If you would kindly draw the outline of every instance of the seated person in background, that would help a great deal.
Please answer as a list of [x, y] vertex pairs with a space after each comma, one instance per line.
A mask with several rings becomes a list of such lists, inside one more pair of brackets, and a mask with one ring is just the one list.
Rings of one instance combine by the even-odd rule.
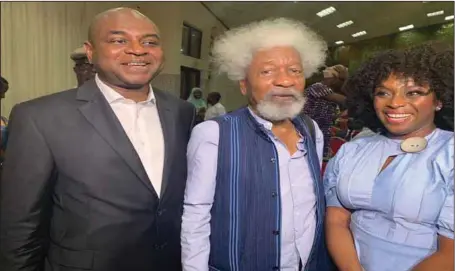
[[218, 92], [213, 92], [209, 93], [207, 98], [207, 102], [209, 106], [205, 114], [205, 120], [211, 119], [222, 115], [226, 114], [226, 111], [224, 106], [220, 103], [221, 97], [220, 93]]
[[402, 51], [387, 51], [367, 61], [346, 83], [345, 87], [348, 91], [347, 105], [350, 116], [361, 121], [373, 131], [380, 131], [377, 135], [362, 138], [343, 144], [335, 157], [329, 161], [324, 177], [324, 183], [327, 206], [326, 228], [327, 244], [331, 255], [340, 271], [348, 270], [357, 271], [443, 271], [454, 270], [454, 136], [453, 129], [454, 67], [453, 50], [438, 51], [428, 44]]
[[[6, 148], [7, 136], [7, 127], [8, 121], [6, 117], [1, 116], [1, 124], [0, 145], [0, 166], [2, 165], [4, 152]], [[9, 84], [7, 80], [2, 77], [0, 77], [0, 101], [4, 99], [5, 95], [9, 88]]]
[[73, 68], [77, 78], [77, 87], [83, 86], [81, 85], [85, 83], [85, 82], [94, 78], [96, 74], [96, 72], [93, 66], [89, 61], [86, 54], [85, 50], [82, 46], [71, 53], [70, 57], [74, 62], [75, 64]]
[[304, 108], [303, 113], [315, 120], [323, 133], [324, 137], [324, 150], [323, 155], [325, 159], [329, 156], [329, 142], [331, 134], [330, 131], [330, 127], [333, 123], [333, 121], [336, 116], [337, 108], [344, 105], [345, 97], [341, 90], [344, 83], [348, 76], [348, 69], [341, 65], [335, 65], [324, 70], [323, 73], [324, 78], [321, 82], [310, 85], [305, 91], [305, 95], [307, 100]]

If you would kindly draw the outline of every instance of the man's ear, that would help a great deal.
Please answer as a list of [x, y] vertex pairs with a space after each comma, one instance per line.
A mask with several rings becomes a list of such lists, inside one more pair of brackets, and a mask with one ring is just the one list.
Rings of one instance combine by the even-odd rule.
[[248, 92], [248, 83], [246, 79], [243, 79], [239, 81], [239, 84], [242, 95], [246, 96]]
[[89, 41], [85, 41], [87, 42], [84, 42], [84, 48], [86, 52], [87, 58], [90, 64], [93, 64], [92, 60], [93, 56], [93, 46]]

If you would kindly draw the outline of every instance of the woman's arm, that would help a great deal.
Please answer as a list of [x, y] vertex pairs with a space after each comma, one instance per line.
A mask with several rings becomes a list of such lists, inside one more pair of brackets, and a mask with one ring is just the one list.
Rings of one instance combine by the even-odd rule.
[[352, 234], [349, 227], [351, 217], [351, 213], [343, 207], [328, 207], [327, 210], [325, 225], [327, 246], [330, 254], [335, 262], [340, 271], [361, 271], [363, 270], [357, 255]]
[[432, 271], [436, 270], [441, 271], [454, 271], [454, 243], [453, 239], [440, 235], [439, 234], [438, 241], [438, 250], [434, 253], [425, 259], [412, 269], [412, 271]]

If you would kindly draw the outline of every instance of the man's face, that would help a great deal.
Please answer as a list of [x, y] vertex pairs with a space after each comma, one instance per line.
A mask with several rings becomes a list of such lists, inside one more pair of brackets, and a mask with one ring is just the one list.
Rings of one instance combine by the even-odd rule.
[[164, 55], [158, 29], [152, 22], [138, 13], [130, 10], [125, 10], [119, 12], [107, 15], [97, 25], [91, 43], [87, 42], [85, 46], [89, 60], [94, 64], [101, 79], [111, 85], [126, 89], [140, 89], [151, 81], [163, 69]]
[[303, 95], [305, 84], [305, 79], [303, 73], [303, 69], [299, 53], [293, 47], [274, 47], [274, 48], [258, 51], [254, 56], [248, 70], [246, 79], [240, 82], [240, 87], [243, 95], [248, 95], [250, 106], [254, 109], [263, 117], [271, 121], [280, 121], [294, 117], [301, 112], [305, 101]]
[[216, 103], [216, 98], [214, 94], [213, 93], [209, 93], [207, 97], [207, 103], [209, 103], [211, 105], [215, 105]]

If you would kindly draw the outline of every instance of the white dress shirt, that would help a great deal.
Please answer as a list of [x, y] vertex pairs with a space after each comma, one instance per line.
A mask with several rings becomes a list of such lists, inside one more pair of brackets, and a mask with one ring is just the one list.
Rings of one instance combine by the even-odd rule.
[[155, 97], [151, 85], [148, 97], [145, 101], [136, 103], [134, 100], [127, 99], [100, 80], [97, 74], [95, 80], [97, 85], [108, 102], [121, 124], [124, 130], [135, 149], [152, 184], [159, 198], [160, 195], [164, 162], [164, 141], [161, 124], [156, 105]]

